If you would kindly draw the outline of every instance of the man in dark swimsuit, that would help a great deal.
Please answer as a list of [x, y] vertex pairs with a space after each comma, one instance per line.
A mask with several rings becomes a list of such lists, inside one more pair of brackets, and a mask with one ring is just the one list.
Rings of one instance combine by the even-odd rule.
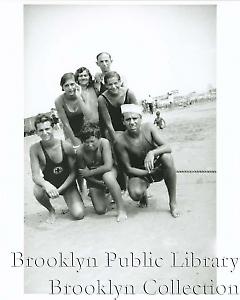
[[123, 166], [125, 171], [129, 177], [128, 189], [130, 197], [135, 201], [139, 201], [140, 207], [147, 206], [147, 198], [146, 191], [151, 183], [161, 181], [163, 178], [168, 189], [170, 210], [173, 217], [178, 217], [179, 213], [177, 208], [176, 197], [176, 172], [171, 154], [171, 148], [162, 141], [159, 135], [159, 131], [153, 124], [147, 123], [141, 124], [141, 107], [134, 104], [128, 104], [126, 105], [122, 105], [121, 109], [123, 114], [123, 120], [126, 130], [117, 137], [116, 144], [116, 152]]
[[34, 195], [38, 202], [46, 208], [49, 212], [49, 217], [47, 221], [49, 223], [53, 223], [55, 219], [55, 211], [49, 200], [54, 199], [62, 195], [67, 205], [72, 216], [76, 219], [82, 219], [84, 216], [84, 206], [79, 192], [76, 185], [76, 181], [74, 152], [72, 146], [67, 142], [55, 138], [53, 134], [53, 126], [51, 118], [44, 114], [39, 114], [35, 120], [35, 125], [36, 131], [41, 140], [41, 141], [32, 145], [30, 149], [30, 158], [33, 182], [35, 183], [34, 188]]

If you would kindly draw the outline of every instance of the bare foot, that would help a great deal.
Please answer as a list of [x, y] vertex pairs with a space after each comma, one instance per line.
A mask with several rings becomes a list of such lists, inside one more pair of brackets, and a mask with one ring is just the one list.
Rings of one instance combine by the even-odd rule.
[[121, 222], [126, 220], [127, 219], [127, 215], [125, 211], [119, 211], [117, 218], [117, 222]]
[[173, 217], [176, 218], [180, 216], [180, 213], [178, 209], [176, 204], [172, 205], [174, 204], [170, 205], [170, 212]]
[[143, 208], [148, 206], [148, 201], [147, 194], [145, 193], [141, 200], [139, 202], [138, 206], [139, 208]]
[[46, 221], [46, 223], [51, 224], [53, 224], [55, 222], [56, 218], [56, 216], [55, 211], [51, 211], [50, 213], [49, 211], [49, 215]]

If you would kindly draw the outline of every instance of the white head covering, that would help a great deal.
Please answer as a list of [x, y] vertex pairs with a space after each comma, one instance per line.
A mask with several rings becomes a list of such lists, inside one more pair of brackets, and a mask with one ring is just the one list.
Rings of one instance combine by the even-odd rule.
[[134, 104], [125, 104], [121, 105], [121, 110], [122, 114], [127, 113], [136, 113], [142, 115], [142, 107], [140, 105]]

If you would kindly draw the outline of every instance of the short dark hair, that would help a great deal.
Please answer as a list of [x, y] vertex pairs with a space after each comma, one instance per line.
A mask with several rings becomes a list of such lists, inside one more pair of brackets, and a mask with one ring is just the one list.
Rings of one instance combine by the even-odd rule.
[[117, 77], [120, 82], [121, 78], [119, 74], [115, 71], [110, 71], [106, 73], [104, 77], [104, 83], [107, 84], [107, 80], [110, 78], [115, 77]]
[[62, 88], [63, 91], [63, 86], [67, 80], [71, 79], [72, 78], [73, 78], [75, 82], [75, 77], [73, 73], [71, 72], [67, 73], [66, 73], [61, 77], [60, 84], [60, 85]]
[[74, 75], [76, 83], [78, 83], [79, 85], [78, 78], [79, 74], [80, 74], [85, 71], [87, 72], [89, 76], [89, 80], [88, 87], [93, 86], [93, 82], [94, 84], [92, 77], [91, 73], [90, 73], [89, 69], [88, 69], [85, 67], [79, 67], [81, 68], [77, 69]]
[[48, 121], [50, 122], [52, 127], [53, 127], [53, 121], [51, 117], [46, 114], [41, 114], [43, 113], [39, 114], [35, 117], [34, 125], [37, 130], [37, 124], [43, 123]]
[[101, 137], [100, 133], [100, 129], [98, 123], [86, 122], [82, 127], [77, 135], [77, 137], [79, 137], [82, 142], [86, 141], [89, 138], [93, 136], [99, 139]]
[[112, 60], [111, 55], [107, 52], [103, 52], [99, 53], [96, 57], [97, 61], [99, 57], [99, 56], [103, 54], [105, 54], [109, 56], [110, 60]]

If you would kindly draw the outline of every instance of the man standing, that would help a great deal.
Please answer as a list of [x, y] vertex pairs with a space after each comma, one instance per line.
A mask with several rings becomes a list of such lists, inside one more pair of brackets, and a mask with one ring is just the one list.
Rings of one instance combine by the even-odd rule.
[[33, 182], [35, 183], [34, 188], [34, 195], [38, 202], [46, 208], [49, 212], [49, 217], [47, 222], [52, 224], [55, 220], [55, 210], [50, 202], [50, 200], [57, 198], [62, 194], [71, 214], [76, 219], [82, 219], [84, 216], [84, 206], [79, 192], [76, 185], [75, 165], [74, 152], [72, 146], [67, 142], [55, 138], [53, 134], [53, 125], [50, 117], [44, 114], [38, 114], [34, 124], [38, 135], [42, 140], [32, 145], [30, 149], [30, 158]]
[[127, 104], [121, 106], [123, 117], [123, 122], [127, 129], [117, 137], [116, 144], [116, 150], [125, 171], [129, 177], [128, 189], [130, 197], [135, 201], [139, 201], [139, 206], [142, 207], [147, 206], [147, 197], [146, 193], [147, 189], [151, 183], [160, 181], [164, 179], [168, 191], [170, 211], [173, 217], [178, 217], [179, 213], [177, 208], [176, 197], [176, 173], [170, 147], [161, 140], [158, 129], [153, 124], [147, 123], [141, 124], [142, 119], [141, 112], [141, 107], [135, 104]]
[[[95, 85], [100, 94], [102, 94], [107, 88], [104, 82], [104, 78], [105, 74], [111, 71], [111, 65], [113, 61], [110, 54], [107, 52], [100, 52], [96, 57], [97, 61], [96, 62], [97, 66], [101, 69], [101, 72], [100, 73], [96, 73], [94, 77], [95, 77]], [[122, 76], [121, 77], [121, 86], [125, 86]]]

